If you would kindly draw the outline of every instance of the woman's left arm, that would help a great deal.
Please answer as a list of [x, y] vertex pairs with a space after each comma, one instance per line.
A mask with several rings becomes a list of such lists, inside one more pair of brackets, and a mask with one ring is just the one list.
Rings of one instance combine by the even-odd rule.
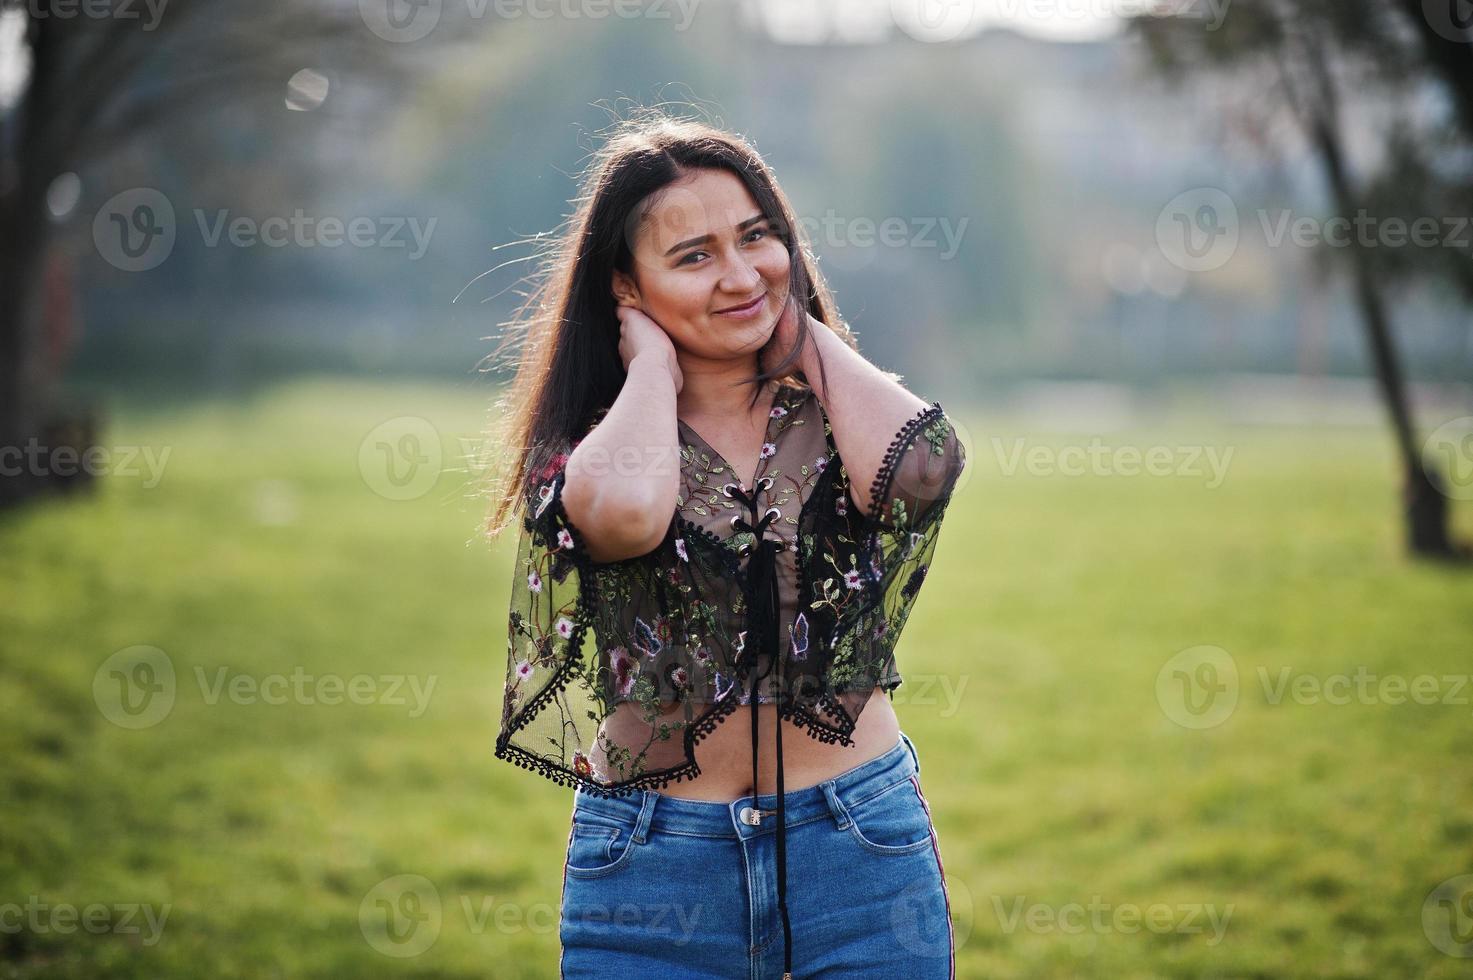
[[[802, 359], [802, 370], [829, 419], [837, 449], [847, 471], [854, 503], [865, 513], [871, 513], [870, 489], [894, 436], [908, 420], [927, 407], [926, 403], [852, 348], [827, 325], [810, 317], [812, 343], [806, 347]], [[820, 356], [827, 379], [826, 388], [817, 365]]]
[[[850, 493], [856, 505], [865, 513], [888, 524], [898, 519], [912, 522], [929, 503], [948, 495], [966, 461], [960, 443], [943, 413], [922, 431], [916, 431], [916, 421], [933, 407], [901, 385], [895, 377], [870, 362], [823, 323], [809, 316], [813, 344], [806, 345], [800, 365], [829, 419], [838, 451], [849, 477]], [[891, 471], [885, 487], [909, 505], [911, 514], [897, 515], [897, 501], [883, 500], [878, 508], [870, 496], [883, 467], [891, 454]], [[912, 442], [921, 435], [930, 440], [929, 447], [911, 453]], [[891, 448], [899, 438], [902, 442], [900, 459], [895, 458]], [[820, 355], [828, 378], [826, 387], [817, 365]]]

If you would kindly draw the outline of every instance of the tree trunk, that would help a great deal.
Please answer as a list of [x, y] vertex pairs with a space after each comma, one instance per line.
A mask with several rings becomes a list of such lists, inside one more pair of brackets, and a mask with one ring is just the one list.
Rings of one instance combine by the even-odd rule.
[[44, 191], [34, 186], [30, 174], [23, 173], [14, 194], [0, 206], [0, 353], [0, 454], [0, 507], [11, 506], [45, 490], [45, 472], [32, 464], [31, 442], [42, 438], [49, 393], [44, 374], [41, 339], [42, 320], [41, 275], [45, 230], [42, 206]]
[[[1352, 268], [1359, 305], [1377, 380], [1394, 432], [1402, 473], [1402, 497], [1409, 549], [1414, 555], [1443, 558], [1459, 556], [1448, 534], [1445, 480], [1421, 451], [1416, 440], [1400, 362], [1391, 334], [1389, 318], [1372, 261], [1360, 247], [1352, 247]], [[1354, 213], [1355, 200], [1331, 120], [1318, 113], [1311, 126], [1311, 136], [1323, 162], [1338, 213], [1348, 216]], [[1334, 110], [1328, 100], [1320, 104], [1320, 113]]]

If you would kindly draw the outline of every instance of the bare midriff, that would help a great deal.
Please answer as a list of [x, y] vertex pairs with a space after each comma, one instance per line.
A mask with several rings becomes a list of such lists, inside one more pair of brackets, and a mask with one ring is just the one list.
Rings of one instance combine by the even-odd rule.
[[[729, 803], [754, 794], [776, 794], [776, 705], [759, 703], [757, 784], [754, 788], [751, 743], [751, 705], [741, 705], [695, 745], [696, 760], [701, 771], [698, 776], [683, 778], [656, 791], [663, 795], [687, 799]], [[811, 787], [884, 754], [899, 742], [900, 730], [894, 708], [883, 688], [877, 686], [858, 717], [851, 746], [822, 742], [789, 721], [783, 721], [783, 768], [785, 793]]]

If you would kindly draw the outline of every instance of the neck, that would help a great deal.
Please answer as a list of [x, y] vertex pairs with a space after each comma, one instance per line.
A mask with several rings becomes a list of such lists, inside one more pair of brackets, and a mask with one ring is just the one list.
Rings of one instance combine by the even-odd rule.
[[[755, 356], [749, 360], [714, 363], [680, 363], [684, 386], [677, 397], [677, 412], [682, 418], [711, 419], [747, 418], [752, 412], [751, 404], [753, 385], [745, 380], [757, 372]], [[763, 384], [763, 391], [774, 391], [777, 382], [769, 381]], [[764, 397], [758, 397], [757, 402], [758, 408], [764, 404]]]

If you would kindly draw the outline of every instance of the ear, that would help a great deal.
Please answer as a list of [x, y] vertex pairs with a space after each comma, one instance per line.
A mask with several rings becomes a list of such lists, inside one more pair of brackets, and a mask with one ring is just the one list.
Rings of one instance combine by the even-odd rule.
[[640, 308], [641, 304], [638, 288], [631, 277], [623, 272], [615, 270], [612, 277], [612, 292], [618, 304]]

